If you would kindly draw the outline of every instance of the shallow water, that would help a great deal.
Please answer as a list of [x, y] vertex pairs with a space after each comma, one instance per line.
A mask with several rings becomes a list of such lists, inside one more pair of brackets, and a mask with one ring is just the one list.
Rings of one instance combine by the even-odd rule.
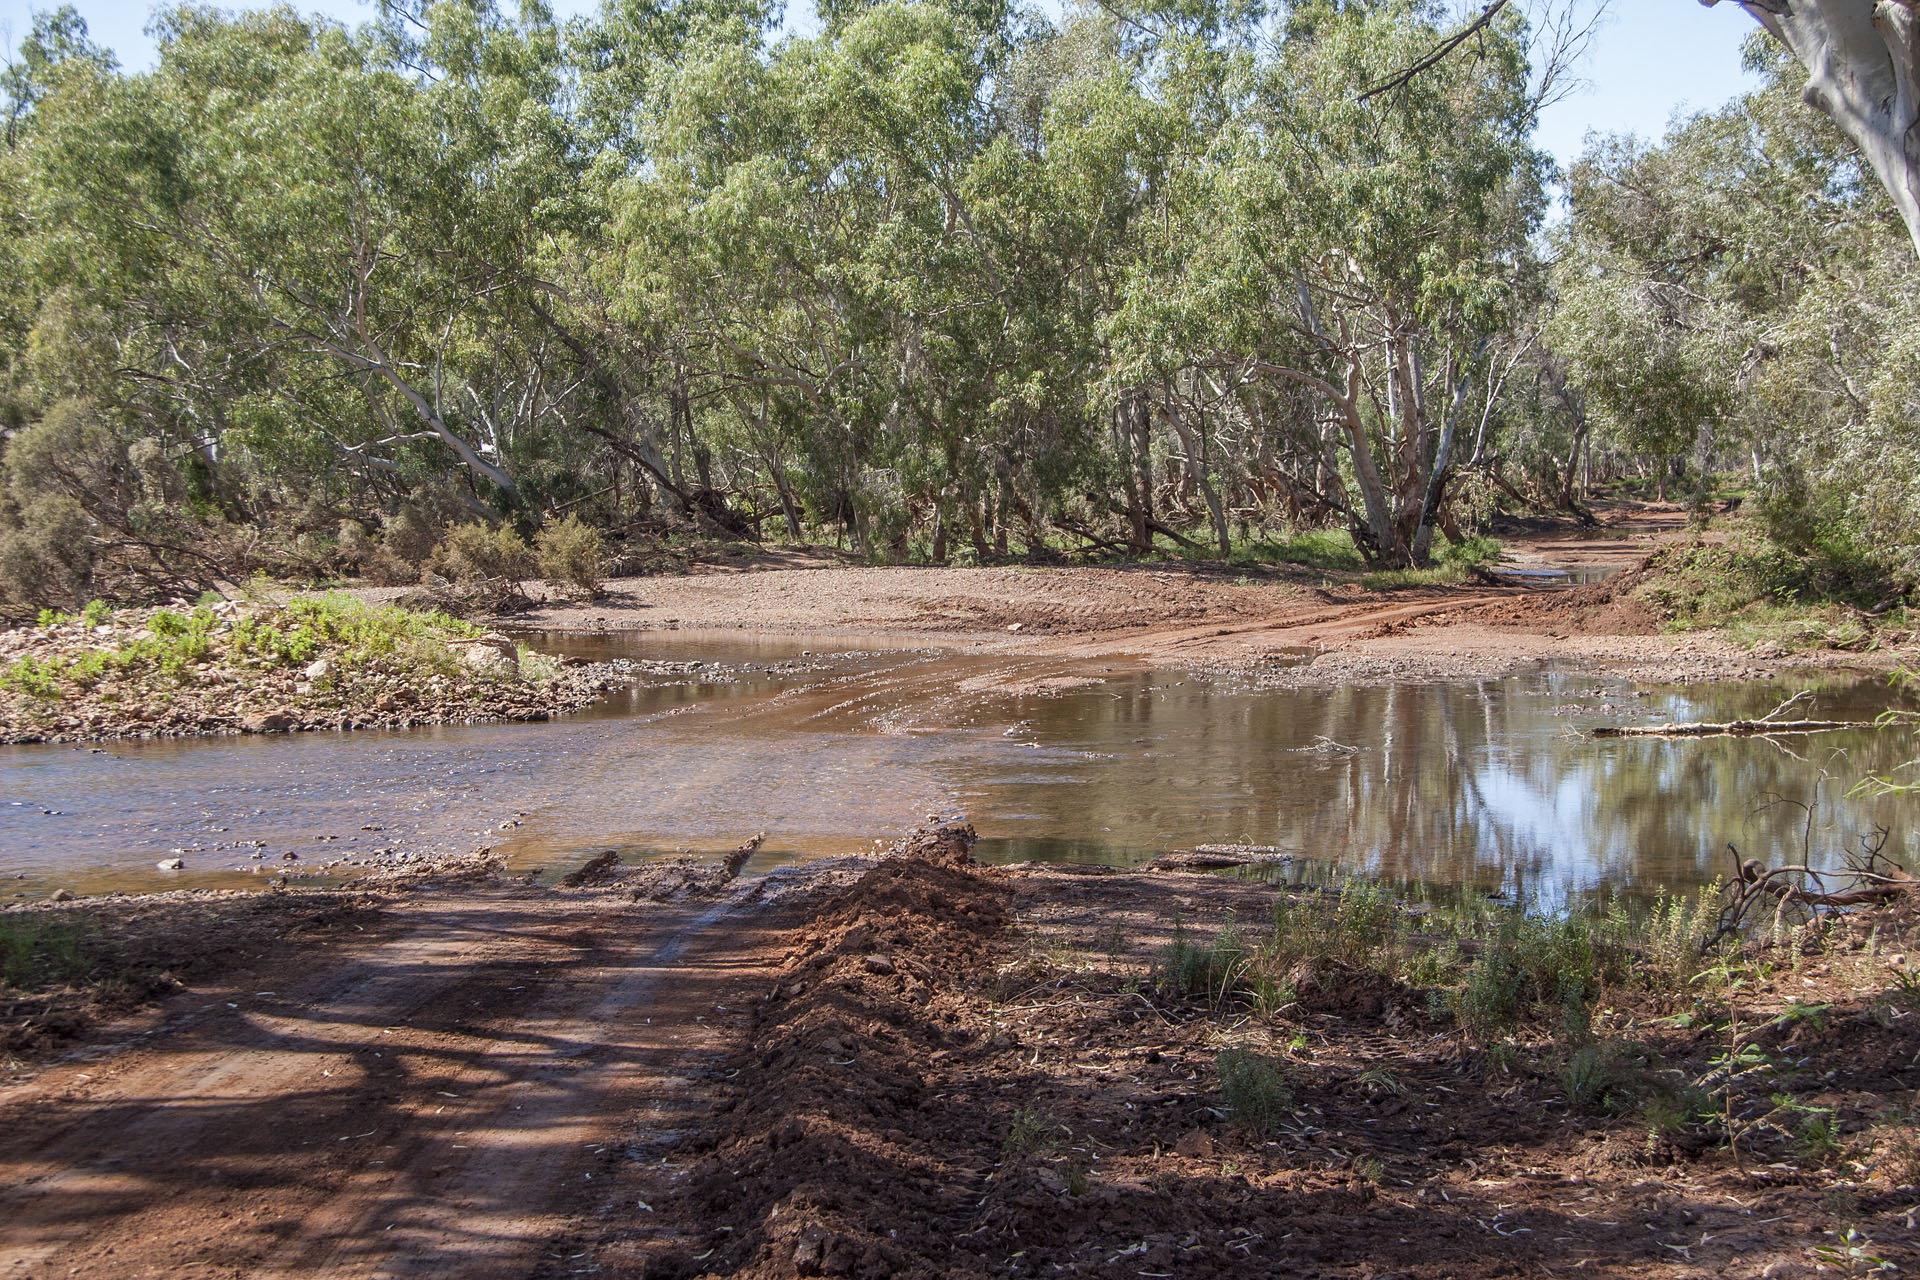
[[[1915, 852], [1914, 802], [1843, 798], [1854, 778], [1891, 769], [1915, 750], [1908, 735], [1860, 730], [1799, 739], [1593, 740], [1585, 731], [1599, 723], [1728, 718], [1765, 712], [1792, 690], [1776, 682], [1658, 690], [1549, 670], [1497, 681], [1314, 690], [1260, 688], [1256, 677], [934, 652], [825, 652], [822, 639], [686, 633], [554, 638], [567, 653], [713, 663], [697, 671], [653, 675], [579, 716], [543, 724], [0, 748], [0, 895], [261, 883], [274, 872], [387, 850], [449, 853], [489, 843], [519, 868], [561, 873], [606, 848], [631, 858], [683, 850], [718, 853], [763, 830], [768, 838], [751, 866], [849, 851], [935, 816], [975, 822], [985, 856], [1125, 863], [1201, 842], [1275, 845], [1323, 872], [1482, 886], [1549, 902], [1606, 885], [1638, 890], [1699, 884], [1727, 867], [1726, 843], [1768, 862], [1800, 859], [1813, 805], [1812, 858], [1827, 865], [1882, 824], [1896, 854]], [[1864, 683], [1822, 689], [1812, 715], [1865, 719], [1890, 702], [1885, 686]], [[174, 855], [189, 869], [165, 874], [154, 862]]]

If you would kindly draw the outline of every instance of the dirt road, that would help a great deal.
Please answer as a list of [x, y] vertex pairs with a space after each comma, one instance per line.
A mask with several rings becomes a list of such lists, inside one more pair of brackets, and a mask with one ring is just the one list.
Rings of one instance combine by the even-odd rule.
[[604, 599], [590, 604], [552, 604], [512, 619], [514, 625], [559, 630], [755, 630], [820, 636], [825, 643], [866, 644], [901, 640], [1043, 659], [1114, 658], [1167, 664], [1280, 665], [1275, 682], [1301, 685], [1390, 680], [1489, 678], [1549, 660], [1631, 678], [1685, 681], [1750, 677], [1788, 666], [1853, 661], [1849, 655], [1757, 656], [1709, 632], [1663, 635], [1660, 617], [1626, 593], [1601, 585], [1569, 587], [1575, 581], [1633, 569], [1653, 550], [1684, 533], [1684, 511], [1627, 507], [1612, 511], [1600, 529], [1549, 528], [1512, 537], [1490, 581], [1373, 591], [1296, 566], [1245, 569], [1157, 562], [1096, 567], [923, 568], [849, 566], [833, 558], [785, 552], [749, 567], [614, 581]]
[[501, 883], [419, 895], [396, 904], [365, 941], [322, 955], [287, 954], [176, 999], [143, 1029], [0, 1090], [0, 1277], [109, 1276], [529, 1276], [565, 1261], [546, 1256], [578, 1215], [597, 1206], [594, 1178], [611, 1191], [613, 1167], [647, 1154], [631, 1145], [635, 1113], [645, 1107], [652, 1140], [670, 1138], [675, 1101], [736, 1030], [742, 986], [770, 971], [793, 907], [779, 877], [667, 904]]

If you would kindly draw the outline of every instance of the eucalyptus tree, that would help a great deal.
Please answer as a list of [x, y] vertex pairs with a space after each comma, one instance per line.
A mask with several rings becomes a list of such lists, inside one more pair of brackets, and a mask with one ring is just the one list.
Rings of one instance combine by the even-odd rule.
[[1741, 6], [1790, 52], [1807, 74], [1800, 94], [1808, 105], [1822, 111], [1853, 144], [1901, 217], [1915, 252], [1920, 253], [1920, 134], [1920, 20], [1907, 0], [1738, 0]]
[[1458, 461], [1458, 440], [1475, 380], [1487, 377], [1490, 344], [1512, 323], [1517, 281], [1543, 207], [1544, 158], [1528, 143], [1531, 115], [1523, 31], [1510, 15], [1486, 26], [1475, 56], [1450, 58], [1383, 95], [1365, 93], [1430, 48], [1440, 32], [1425, 8], [1337, 9], [1296, 8], [1278, 58], [1250, 70], [1244, 105], [1223, 134], [1199, 203], [1213, 214], [1195, 224], [1192, 305], [1214, 325], [1211, 356], [1243, 388], [1279, 381], [1309, 394], [1307, 411], [1273, 425], [1291, 439], [1289, 479], [1339, 514], [1370, 561], [1398, 565], [1425, 563]]
[[35, 255], [48, 295], [111, 314], [113, 361], [122, 372], [90, 393], [188, 438], [208, 456], [232, 443], [352, 468], [399, 469], [404, 454], [439, 451], [471, 475], [481, 496], [512, 503], [518, 494], [510, 456], [555, 401], [525, 350], [503, 340], [541, 285], [534, 267], [541, 242], [576, 215], [569, 198], [577, 171], [556, 99], [562, 88], [550, 23], [507, 24], [485, 7], [435, 5], [414, 35], [368, 27], [356, 33], [280, 10], [228, 18], [208, 10], [178, 9], [162, 18], [160, 66], [149, 75], [70, 77], [62, 93], [42, 102], [30, 159], [30, 209], [50, 230]]
[[1570, 184], [1572, 211], [1555, 277], [1559, 303], [1550, 333], [1609, 436], [1629, 450], [1671, 456], [1694, 444], [1745, 460], [1779, 529], [1800, 540], [1870, 535], [1888, 557], [1920, 565], [1920, 494], [1914, 479], [1920, 455], [1920, 382], [1912, 355], [1920, 292], [1898, 215], [1856, 148], [1795, 100], [1795, 70], [1784, 54], [1761, 47], [1754, 52], [1768, 83], [1718, 112], [1695, 118], [1652, 147], [1609, 139], [1595, 145], [1574, 169]]

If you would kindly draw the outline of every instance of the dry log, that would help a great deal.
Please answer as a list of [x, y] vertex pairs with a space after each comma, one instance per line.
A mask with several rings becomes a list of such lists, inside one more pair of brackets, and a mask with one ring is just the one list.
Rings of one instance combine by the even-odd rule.
[[1593, 737], [1656, 737], [1757, 736], [1781, 734], [1808, 734], [1855, 728], [1877, 727], [1875, 722], [1800, 719], [1788, 722], [1777, 718], [1787, 710], [1811, 698], [1811, 691], [1804, 690], [1787, 698], [1764, 716], [1723, 722], [1691, 722], [1654, 726], [1600, 726], [1592, 730]]
[[1790, 734], [1808, 734], [1848, 729], [1876, 727], [1874, 722], [1818, 720], [1777, 721], [1761, 719], [1720, 722], [1687, 722], [1662, 726], [1597, 726], [1592, 731], [1592, 736], [1602, 738], [1625, 737], [1656, 737], [1660, 738], [1726, 736], [1752, 736]]
[[1145, 864], [1148, 870], [1206, 871], [1253, 865], [1283, 865], [1291, 862], [1293, 857], [1269, 846], [1237, 846], [1203, 845], [1191, 850], [1177, 850], [1160, 855]]

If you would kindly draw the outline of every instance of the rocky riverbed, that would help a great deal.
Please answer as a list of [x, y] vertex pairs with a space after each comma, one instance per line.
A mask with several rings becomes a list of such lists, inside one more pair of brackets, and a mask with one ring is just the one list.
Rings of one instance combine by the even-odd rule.
[[44, 618], [39, 625], [0, 632], [0, 743], [65, 742], [121, 738], [384, 728], [497, 720], [541, 720], [582, 707], [632, 674], [627, 663], [588, 663], [530, 652], [507, 636], [443, 617], [320, 595], [282, 604], [229, 601], [193, 608], [105, 610]]

